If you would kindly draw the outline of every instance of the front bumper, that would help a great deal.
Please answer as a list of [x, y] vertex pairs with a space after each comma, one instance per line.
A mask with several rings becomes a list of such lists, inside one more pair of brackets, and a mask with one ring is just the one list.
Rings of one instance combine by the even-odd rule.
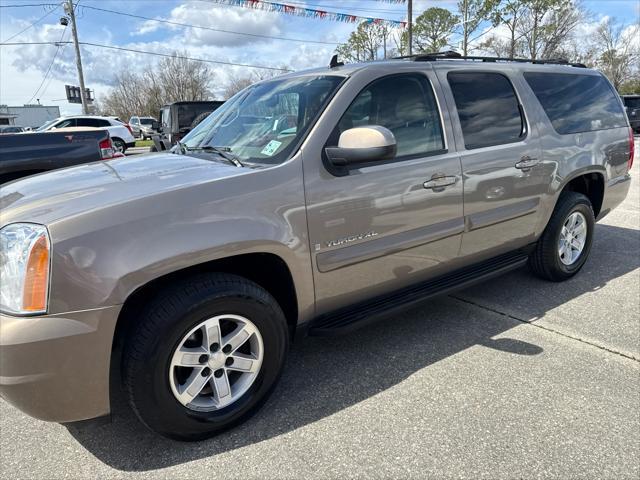
[[34, 317], [16, 317], [0, 314], [0, 396], [30, 416], [44, 420], [64, 423], [104, 416], [110, 412], [109, 391], [109, 374], [112, 343], [115, 326], [121, 306], [114, 306], [92, 310]]

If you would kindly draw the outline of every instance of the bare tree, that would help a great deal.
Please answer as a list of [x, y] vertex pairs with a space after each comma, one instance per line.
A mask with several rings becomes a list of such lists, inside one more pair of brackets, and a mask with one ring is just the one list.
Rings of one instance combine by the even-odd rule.
[[526, 50], [525, 54], [531, 59], [546, 58], [551, 58], [558, 55], [566, 42], [583, 19], [582, 12], [579, 3], [575, 0], [525, 0], [524, 6], [525, 10], [518, 27], [519, 34], [525, 42]]
[[636, 25], [627, 25], [617, 22], [615, 18], [606, 18], [598, 27], [595, 33], [596, 42], [600, 47], [595, 63], [597, 68], [607, 77], [618, 91], [623, 84], [634, 76], [638, 76], [638, 62], [640, 55], [638, 48], [638, 37], [640, 33], [640, 27]]
[[[281, 72], [263, 69], [261, 70], [254, 70], [251, 74], [240, 75], [230, 74], [228, 79], [225, 83], [223, 94], [225, 99], [228, 99], [240, 91], [256, 82], [272, 78], [281, 74]], [[284, 70], [291, 70], [285, 64], [280, 67]]]
[[479, 44], [479, 49], [489, 52], [493, 56], [505, 58], [514, 58], [516, 55], [516, 50], [514, 44], [495, 35], [492, 35]]
[[163, 104], [179, 101], [186, 101], [207, 100], [211, 98], [210, 86], [214, 76], [213, 71], [204, 63], [187, 59], [176, 52], [172, 57], [164, 58], [153, 67], [148, 67], [140, 73], [123, 70], [116, 75], [116, 85], [108, 95], [100, 101], [100, 108], [103, 113], [113, 114], [125, 120], [134, 115], [147, 115], [156, 116]]

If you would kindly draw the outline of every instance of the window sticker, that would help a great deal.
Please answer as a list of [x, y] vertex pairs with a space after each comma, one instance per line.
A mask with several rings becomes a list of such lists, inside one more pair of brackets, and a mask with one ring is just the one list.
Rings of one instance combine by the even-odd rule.
[[273, 156], [281, 145], [283, 143], [275, 140], [271, 140], [262, 150], [260, 153], [267, 156]]

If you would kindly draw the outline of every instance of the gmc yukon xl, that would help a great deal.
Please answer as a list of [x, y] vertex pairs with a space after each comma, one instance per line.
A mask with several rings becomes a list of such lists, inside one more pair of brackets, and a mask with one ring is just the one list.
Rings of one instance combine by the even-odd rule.
[[1, 187], [0, 392], [5, 399], [28, 414], [47, 421], [72, 422], [110, 414], [110, 375], [119, 379], [129, 403], [143, 424], [162, 435], [184, 440], [204, 439], [243, 421], [263, 404], [278, 380], [293, 333], [327, 335], [346, 332], [376, 319], [392, 320], [393, 311], [527, 264], [533, 273], [551, 281], [567, 280], [581, 270], [591, 250], [595, 223], [623, 201], [629, 188], [634, 139], [620, 98], [601, 73], [567, 63], [421, 55], [410, 58], [345, 66], [333, 60], [331, 66], [263, 81], [241, 91], [203, 121], [169, 152], [73, 167], [20, 180]]

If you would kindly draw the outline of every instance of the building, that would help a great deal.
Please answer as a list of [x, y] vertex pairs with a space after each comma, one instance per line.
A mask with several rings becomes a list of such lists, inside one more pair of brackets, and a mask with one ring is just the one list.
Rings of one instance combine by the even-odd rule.
[[46, 122], [53, 119], [60, 117], [60, 110], [58, 106], [49, 106], [34, 104], [20, 106], [14, 106], [0, 105], [0, 125], [15, 125], [25, 127], [37, 128]]

